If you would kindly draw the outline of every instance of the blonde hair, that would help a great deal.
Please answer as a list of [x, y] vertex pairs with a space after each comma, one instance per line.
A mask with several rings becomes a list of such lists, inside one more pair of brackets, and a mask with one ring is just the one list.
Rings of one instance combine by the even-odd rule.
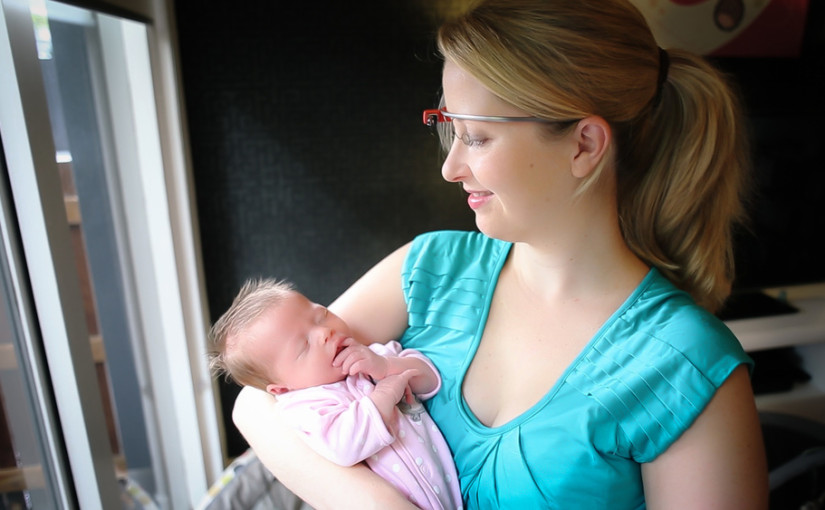
[[[610, 163], [615, 165], [620, 226], [625, 242], [642, 260], [655, 267], [707, 309], [717, 311], [729, 293], [733, 276], [732, 227], [744, 218], [742, 202], [748, 162], [747, 142], [738, 100], [722, 74], [698, 56], [672, 48], [663, 56], [641, 13], [626, 0], [492, 0], [479, 2], [467, 12], [443, 25], [437, 34], [441, 54], [470, 73], [495, 95], [531, 115], [551, 120], [580, 119], [594, 114], [605, 119], [612, 127], [615, 143], [602, 163], [578, 191], [585, 192]], [[662, 58], [669, 59], [669, 65], [660, 70]]]
[[210, 347], [209, 356], [209, 367], [214, 376], [225, 375], [227, 379], [242, 385], [250, 386], [265, 390], [267, 385], [273, 381], [268, 380], [265, 374], [268, 367], [261, 366], [256, 360], [244, 355], [243, 349], [236, 345], [238, 336], [254, 323], [266, 310], [287, 298], [295, 290], [293, 284], [286, 281], [268, 278], [247, 280], [228, 309], [213, 325], [209, 334]]

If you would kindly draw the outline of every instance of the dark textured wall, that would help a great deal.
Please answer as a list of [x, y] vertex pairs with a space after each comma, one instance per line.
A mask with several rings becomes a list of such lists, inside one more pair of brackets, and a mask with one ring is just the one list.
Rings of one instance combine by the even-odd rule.
[[[441, 67], [432, 38], [445, 2], [417, 0], [338, 2], [285, 2], [277, 0], [255, 0], [239, 3], [178, 0], [176, 4], [185, 102], [189, 127], [209, 305], [212, 322], [224, 311], [245, 279], [260, 275], [288, 278], [315, 301], [329, 302], [382, 257], [420, 232], [445, 228], [473, 229], [474, 222], [458, 187], [442, 181], [437, 141], [421, 123], [421, 110], [437, 105]], [[228, 448], [231, 455], [241, 452], [246, 445], [227, 419]], [[223, 405], [227, 416], [238, 389], [234, 386], [222, 386]]]

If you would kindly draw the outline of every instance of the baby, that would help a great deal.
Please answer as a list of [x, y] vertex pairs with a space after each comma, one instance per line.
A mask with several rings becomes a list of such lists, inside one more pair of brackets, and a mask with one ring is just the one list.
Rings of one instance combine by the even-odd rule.
[[402, 348], [398, 342], [366, 346], [353, 339], [347, 324], [323, 306], [312, 302], [287, 282], [263, 279], [247, 281], [230, 307], [214, 325], [210, 333], [213, 349], [210, 353], [210, 366], [215, 373], [224, 373], [239, 384], [259, 388], [274, 395], [288, 420], [310, 446], [323, 456], [340, 465], [353, 465], [364, 460], [371, 469], [394, 485], [421, 509], [462, 508], [461, 496], [452, 456], [439, 430], [414, 395], [426, 400], [439, 391], [441, 380], [436, 368], [419, 352]]

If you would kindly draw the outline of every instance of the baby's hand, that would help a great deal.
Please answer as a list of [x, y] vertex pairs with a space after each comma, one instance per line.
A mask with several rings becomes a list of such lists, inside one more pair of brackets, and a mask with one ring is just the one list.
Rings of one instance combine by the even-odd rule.
[[403, 397], [407, 403], [412, 403], [414, 398], [409, 386], [410, 379], [420, 374], [419, 369], [409, 369], [397, 374], [388, 376], [376, 383], [374, 393], [385, 394], [387, 399], [394, 405], [401, 401]]
[[346, 348], [339, 353], [333, 361], [333, 366], [337, 367], [341, 367], [343, 373], [347, 375], [353, 375], [362, 373], [371, 377], [375, 380], [380, 380], [386, 377], [388, 369], [388, 363], [385, 358], [375, 353], [366, 346], [350, 338], [343, 341]]
[[397, 374], [391, 375], [377, 382], [373, 391], [369, 396], [375, 404], [387, 427], [395, 434], [395, 406], [404, 398], [409, 405], [414, 402], [412, 393], [409, 386], [410, 379], [420, 374], [419, 369], [409, 369]]

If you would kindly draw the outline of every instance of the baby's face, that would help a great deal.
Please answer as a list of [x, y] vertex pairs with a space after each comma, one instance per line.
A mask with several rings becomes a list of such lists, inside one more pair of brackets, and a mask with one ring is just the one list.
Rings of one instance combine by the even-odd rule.
[[337, 354], [344, 349], [344, 341], [352, 335], [344, 321], [321, 305], [312, 302], [300, 293], [292, 292], [289, 298], [273, 306], [266, 312], [247, 330], [244, 340], [244, 354], [262, 360], [269, 368], [268, 379], [277, 382], [269, 385], [266, 390], [273, 394], [341, 381], [345, 376], [340, 367], [333, 367], [332, 363]]

